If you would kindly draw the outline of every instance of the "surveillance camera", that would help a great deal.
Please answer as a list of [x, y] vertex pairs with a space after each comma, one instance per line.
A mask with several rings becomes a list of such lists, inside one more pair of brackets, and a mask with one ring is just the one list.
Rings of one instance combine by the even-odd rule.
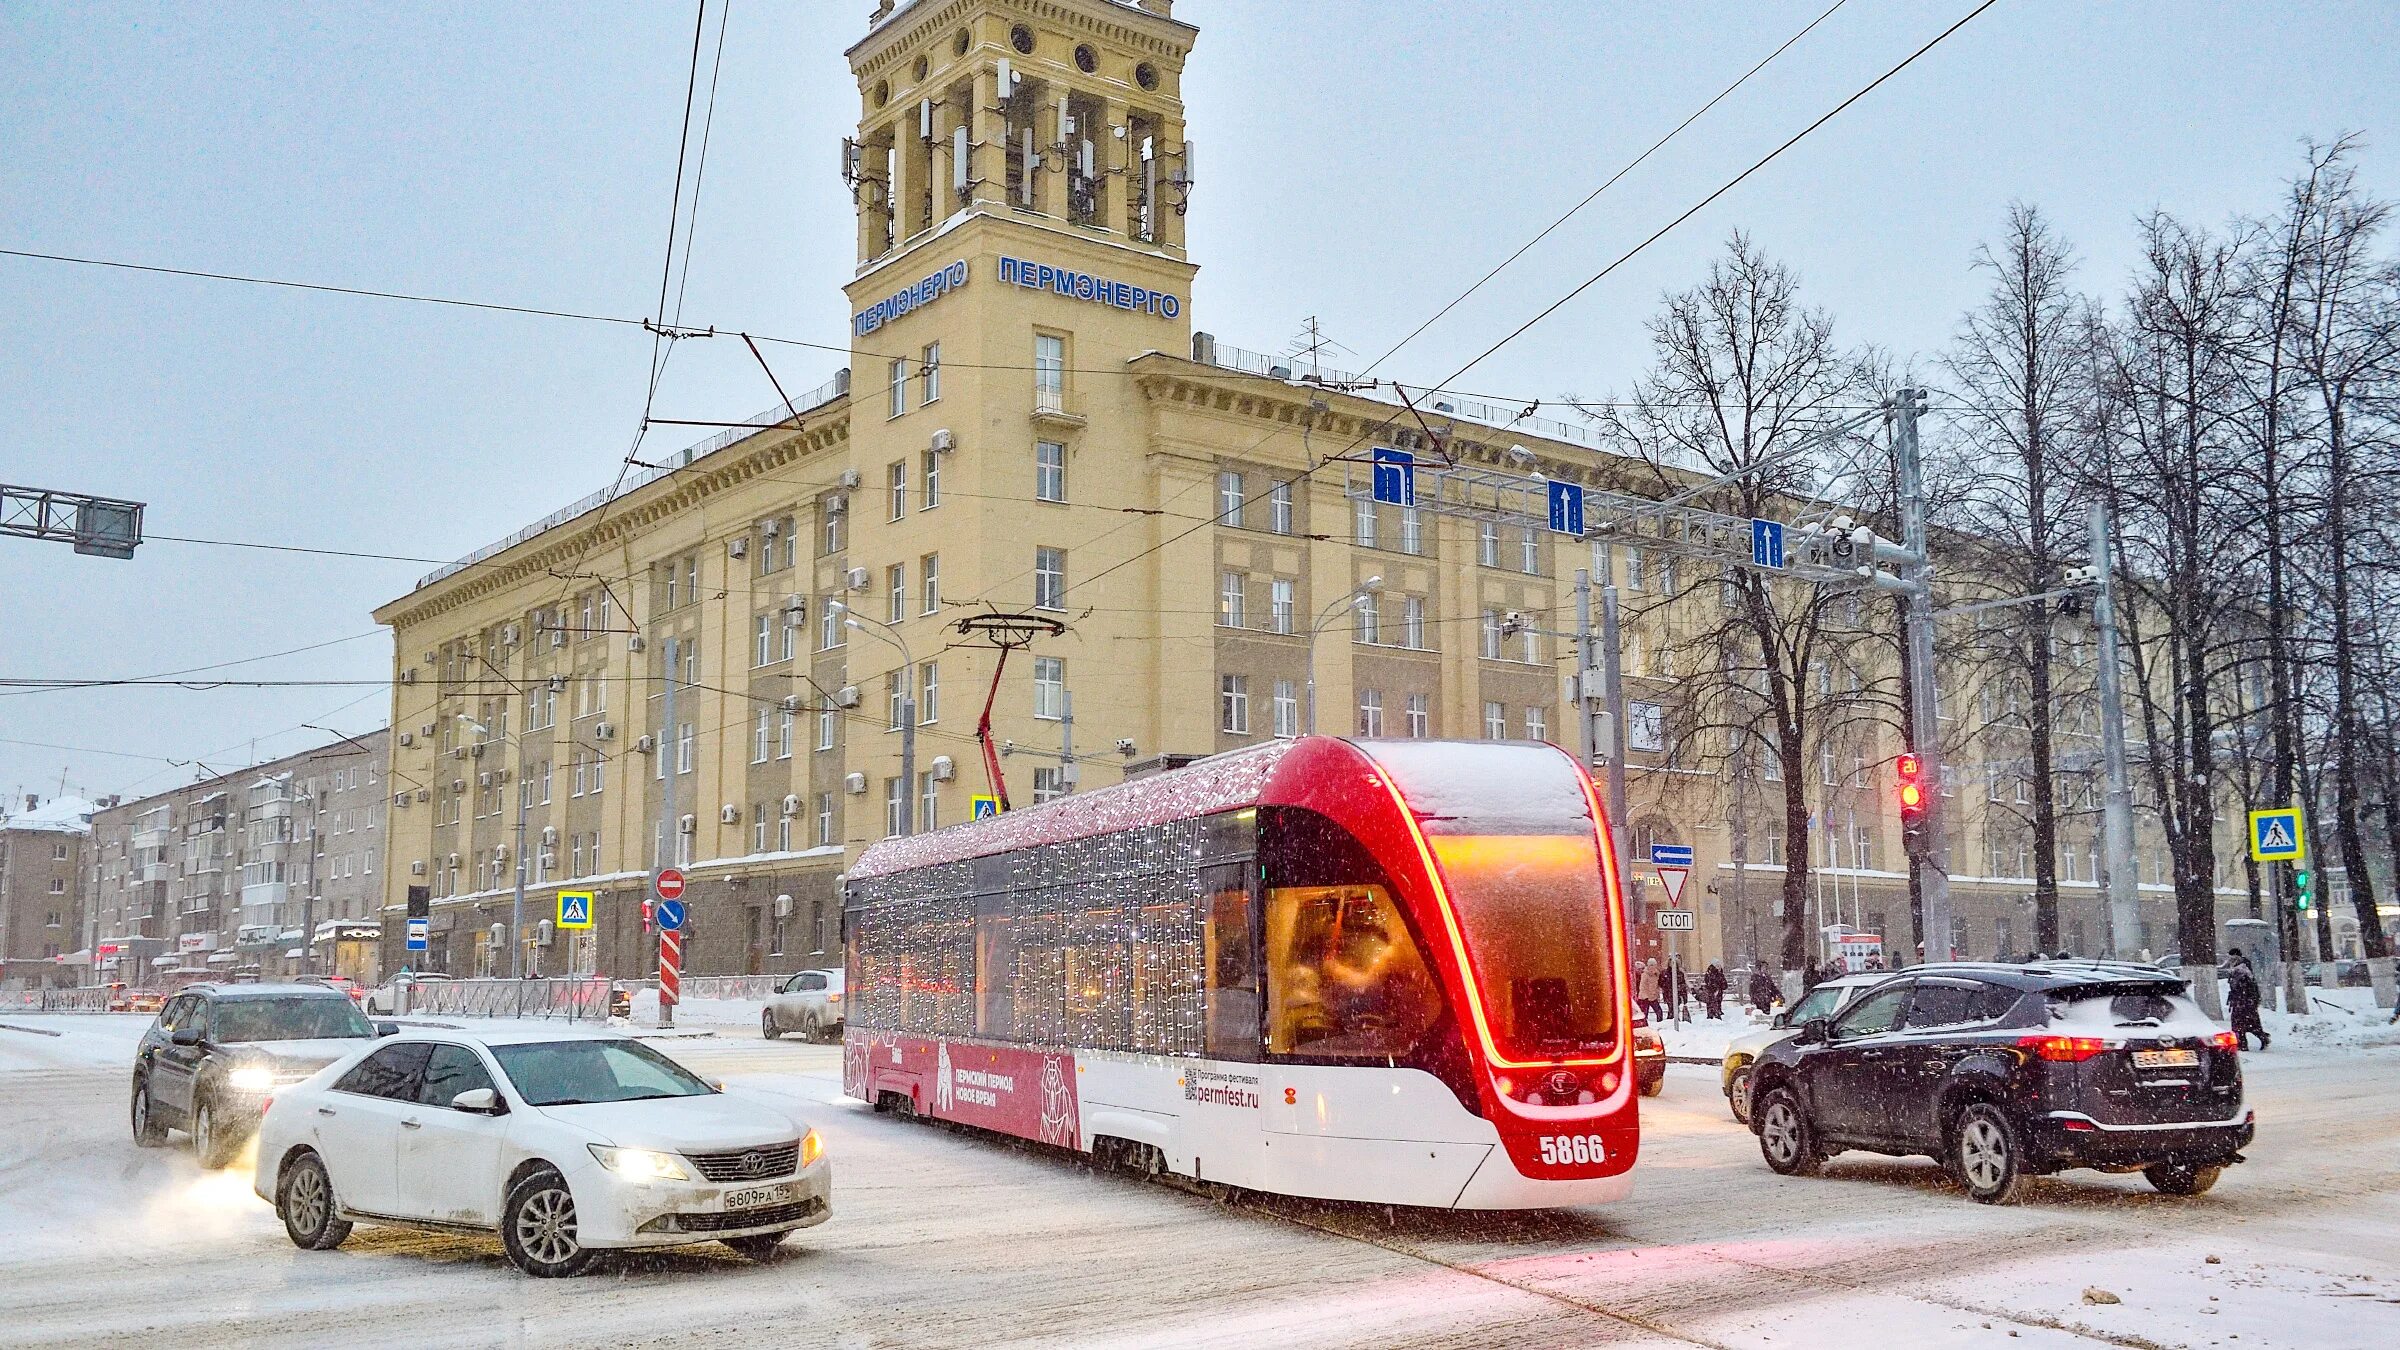
[[1115, 749], [1121, 756], [1132, 757], [1136, 752], [1136, 744], [1131, 738], [1120, 738], [1115, 741]]

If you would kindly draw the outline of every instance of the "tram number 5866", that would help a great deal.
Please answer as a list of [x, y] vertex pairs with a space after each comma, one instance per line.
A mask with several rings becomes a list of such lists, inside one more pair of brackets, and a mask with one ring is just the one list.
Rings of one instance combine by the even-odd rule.
[[1539, 1156], [1542, 1163], [1556, 1165], [1600, 1163], [1605, 1158], [1602, 1138], [1597, 1135], [1567, 1135], [1563, 1136], [1542, 1136], [1539, 1140]]

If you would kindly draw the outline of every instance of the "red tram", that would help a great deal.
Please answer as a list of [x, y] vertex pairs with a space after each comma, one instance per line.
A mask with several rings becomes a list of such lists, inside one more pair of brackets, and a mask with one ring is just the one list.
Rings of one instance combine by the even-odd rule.
[[1221, 755], [1180, 770], [867, 850], [845, 881], [848, 993], [844, 1090], [862, 1100], [1255, 1190], [1317, 1198], [1469, 1209], [1541, 1208], [1622, 1199], [1638, 1147], [1625, 926], [1610, 835], [1587, 773], [1559, 748], [1535, 743], [1352, 740], [1314, 736]]

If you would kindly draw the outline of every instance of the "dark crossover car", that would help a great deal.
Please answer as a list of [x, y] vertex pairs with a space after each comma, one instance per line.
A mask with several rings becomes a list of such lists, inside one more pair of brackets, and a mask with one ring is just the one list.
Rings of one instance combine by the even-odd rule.
[[2180, 978], [2128, 963], [2061, 961], [2029, 964], [1939, 964], [1912, 968], [1859, 995], [1836, 1016], [1809, 1019], [1791, 1037], [1764, 1050], [1753, 1065], [1751, 1124], [1768, 1165], [1781, 1174], [1808, 1174], [1843, 1149], [1934, 1157], [1980, 1202], [2004, 1203], [2016, 1197], [2025, 1177], [2076, 1168], [2143, 1173], [2160, 1192], [2192, 1196], [2207, 1190], [2254, 1136], [2255, 1117], [2245, 1104], [2235, 1037], [2200, 1011]]
[[320, 984], [194, 985], [169, 998], [137, 1047], [133, 1071], [131, 1121], [136, 1144], [149, 1148], [165, 1143], [171, 1126], [189, 1131], [202, 1166], [216, 1169], [231, 1162], [254, 1132], [266, 1097], [276, 1086], [298, 1082], [391, 1027], [370, 1022], [346, 992]]

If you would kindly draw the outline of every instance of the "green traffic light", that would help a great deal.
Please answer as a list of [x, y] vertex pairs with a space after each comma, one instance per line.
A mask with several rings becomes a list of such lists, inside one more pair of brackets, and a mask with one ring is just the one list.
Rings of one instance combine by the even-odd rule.
[[2310, 885], [2311, 881], [2310, 873], [2304, 868], [2294, 868], [2293, 877], [2296, 890], [2296, 909], [2301, 912], [2307, 912], [2311, 907]]

